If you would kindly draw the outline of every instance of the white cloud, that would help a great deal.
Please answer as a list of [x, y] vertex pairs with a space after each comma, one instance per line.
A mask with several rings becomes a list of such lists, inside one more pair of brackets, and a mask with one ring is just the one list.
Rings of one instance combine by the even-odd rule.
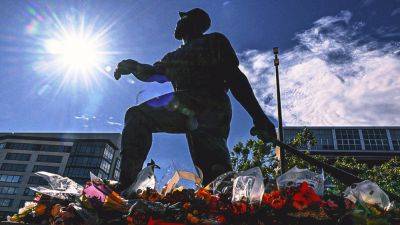
[[90, 117], [86, 115], [78, 115], [73, 117], [78, 120], [82, 120], [89, 121], [90, 119]]
[[[362, 32], [363, 23], [354, 23], [351, 19], [352, 14], [348, 11], [342, 11], [338, 15], [324, 17], [315, 22], [311, 28], [295, 36], [296, 46], [280, 54], [281, 65], [280, 70], [281, 91], [284, 123], [288, 125], [400, 125], [400, 68], [399, 43], [392, 42], [383, 44], [373, 40], [368, 40]], [[273, 52], [263, 52], [256, 50], [250, 50], [240, 54], [241, 68], [248, 76], [254, 90], [265, 111], [271, 115], [276, 115], [275, 88], [275, 71], [273, 67]]]
[[400, 14], [400, 8], [397, 8], [393, 10], [391, 14], [391, 16], [396, 16], [394, 15]]
[[123, 124], [118, 122], [108, 121], [106, 122], [110, 125], [117, 126], [123, 126]]

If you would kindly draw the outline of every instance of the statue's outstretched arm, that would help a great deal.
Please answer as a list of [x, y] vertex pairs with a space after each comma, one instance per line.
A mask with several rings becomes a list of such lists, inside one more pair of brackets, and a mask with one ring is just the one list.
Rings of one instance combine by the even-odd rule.
[[234, 97], [245, 109], [249, 113], [253, 120], [255, 127], [263, 130], [267, 130], [270, 135], [276, 137], [275, 127], [272, 122], [271, 122], [263, 111], [256, 98], [249, 82], [247, 78], [239, 68], [236, 66], [226, 79], [228, 82], [231, 92]]
[[160, 79], [153, 79], [154, 74], [155, 75], [160, 75], [165, 74], [164, 68], [160, 62], [155, 63], [154, 65], [144, 64], [143, 64], [131, 59], [121, 61], [118, 65], [117, 68], [114, 73], [114, 77], [118, 80], [121, 76], [122, 75], [127, 75], [132, 73], [136, 78], [142, 81], [147, 82], [151, 82], [155, 81], [160, 82], [165, 82], [165, 78], [164, 80]]

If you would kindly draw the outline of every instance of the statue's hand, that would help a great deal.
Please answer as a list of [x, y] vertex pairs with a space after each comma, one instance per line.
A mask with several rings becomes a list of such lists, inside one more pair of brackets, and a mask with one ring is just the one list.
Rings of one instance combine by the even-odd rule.
[[[276, 139], [277, 137], [277, 135], [274, 124], [266, 117], [265, 118], [252, 121], [254, 122], [254, 126], [250, 131], [252, 135], [257, 135], [257, 133], [261, 132], [265, 134], [268, 137]], [[269, 140], [265, 140], [263, 141], [267, 141]]]
[[114, 72], [114, 76], [116, 80], [118, 80], [120, 79], [122, 75], [127, 75], [131, 73], [134, 73], [138, 64], [138, 62], [134, 60], [130, 59], [126, 59], [128, 60], [124, 60], [118, 63], [117, 67]]

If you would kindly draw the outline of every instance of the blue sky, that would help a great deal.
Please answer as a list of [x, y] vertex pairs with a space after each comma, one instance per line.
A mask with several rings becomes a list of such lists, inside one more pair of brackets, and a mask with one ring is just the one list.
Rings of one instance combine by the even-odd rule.
[[[268, 115], [275, 118], [276, 112], [272, 47], [279, 46], [281, 53], [281, 74], [284, 121], [286, 125], [400, 125], [400, 0], [377, 1], [372, 0], [358, 1], [347, 0], [325, 1], [310, 0], [296, 1], [233, 1], [160, 1], [22, 1], [2, 0], [0, 10], [0, 110], [0, 131], [69, 132], [118, 132], [122, 130], [123, 118], [126, 108], [172, 90], [169, 84], [142, 83], [131, 76], [118, 81], [112, 80], [112, 70], [121, 59], [132, 58], [144, 63], [153, 63], [168, 52], [177, 48], [181, 43], [173, 38], [173, 32], [178, 16], [177, 12], [197, 7], [205, 9], [213, 19], [210, 32], [217, 31], [226, 35], [230, 40], [241, 61], [241, 69], [246, 73], [263, 108]], [[52, 41], [65, 39], [64, 35], [75, 32], [89, 38], [97, 37], [99, 52], [95, 57], [95, 67], [87, 71], [73, 70], [61, 64]], [[149, 157], [165, 159], [163, 165], [188, 159], [187, 145], [183, 135], [157, 134]], [[241, 106], [232, 98], [233, 116], [229, 146], [248, 138], [251, 120]], [[67, 48], [61, 43], [58, 48]]]

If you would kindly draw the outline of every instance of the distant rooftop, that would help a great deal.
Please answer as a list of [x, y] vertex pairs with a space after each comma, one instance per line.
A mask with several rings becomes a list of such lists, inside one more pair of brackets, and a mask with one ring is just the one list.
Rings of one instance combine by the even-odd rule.
[[102, 140], [111, 142], [115, 147], [120, 148], [121, 137], [121, 133], [62, 133], [40, 132], [18, 133], [9, 132], [0, 133], [0, 139], [13, 139], [11, 138], [20, 139], [25, 139], [23, 138], [34, 140], [40, 140], [69, 141], [73, 141], [77, 139], [84, 140]]

